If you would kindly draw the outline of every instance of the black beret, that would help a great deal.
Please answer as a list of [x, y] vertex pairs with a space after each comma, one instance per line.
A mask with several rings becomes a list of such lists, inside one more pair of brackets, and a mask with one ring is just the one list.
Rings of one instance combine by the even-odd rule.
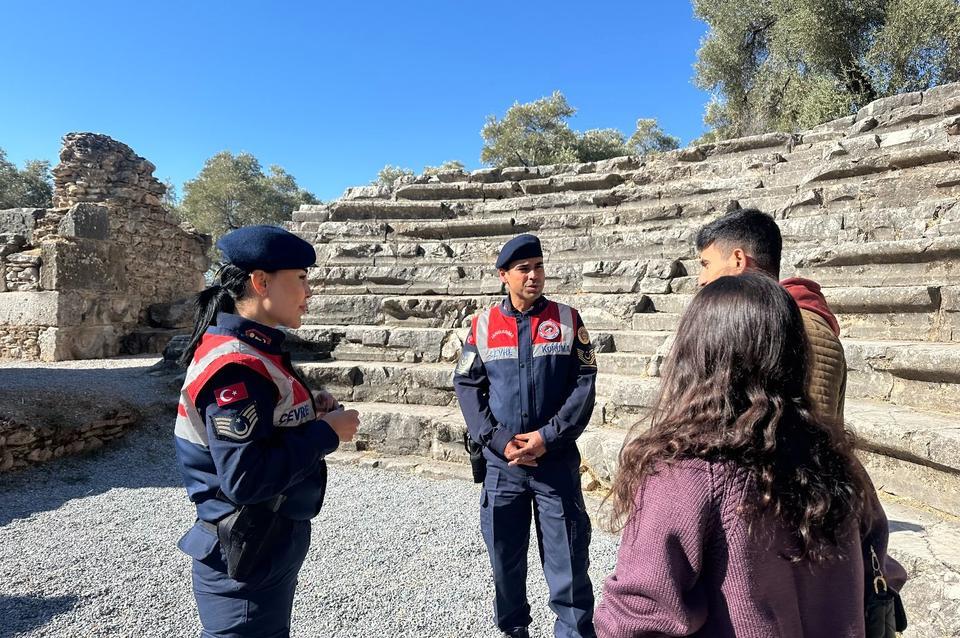
[[521, 234], [511, 239], [504, 245], [499, 254], [496, 264], [496, 268], [505, 268], [512, 262], [517, 260], [543, 256], [540, 241], [537, 237], [531, 234]]
[[254, 225], [236, 229], [222, 236], [216, 244], [227, 261], [248, 272], [258, 269], [270, 272], [288, 269], [305, 269], [316, 263], [316, 253], [312, 245], [296, 235], [276, 226], [264, 225]]

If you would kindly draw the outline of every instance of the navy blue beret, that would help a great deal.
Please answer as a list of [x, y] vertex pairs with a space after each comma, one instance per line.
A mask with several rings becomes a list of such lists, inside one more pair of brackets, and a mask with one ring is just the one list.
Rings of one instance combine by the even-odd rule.
[[496, 268], [505, 268], [512, 262], [517, 260], [543, 256], [540, 241], [537, 237], [531, 234], [521, 234], [511, 239], [504, 245], [499, 254], [496, 264]]
[[227, 261], [248, 272], [258, 269], [270, 272], [288, 269], [304, 269], [316, 263], [316, 252], [311, 244], [299, 237], [279, 227], [266, 225], [254, 225], [236, 229], [222, 236], [216, 244]]

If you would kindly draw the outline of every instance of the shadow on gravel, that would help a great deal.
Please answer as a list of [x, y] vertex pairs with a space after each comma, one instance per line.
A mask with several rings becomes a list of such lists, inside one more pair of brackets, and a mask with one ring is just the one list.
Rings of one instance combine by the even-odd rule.
[[69, 611], [75, 607], [78, 601], [77, 596], [64, 596], [49, 598], [45, 598], [30, 596], [0, 596], [0, 618], [4, 619], [0, 627], [0, 638], [10, 638], [21, 635], [46, 624], [51, 619], [56, 616]]
[[925, 529], [922, 525], [890, 519], [888, 522], [890, 533], [905, 531], [921, 532]]
[[[19, 471], [0, 474], [0, 527], [34, 513], [56, 509], [68, 501], [102, 493], [115, 488], [183, 487], [176, 463], [173, 444], [176, 390], [170, 390], [170, 377], [152, 377], [146, 374], [147, 367], [127, 367], [116, 369], [98, 369], [0, 368], [0, 385], [6, 397], [22, 388], [24, 401], [38, 388], [49, 387], [64, 391], [66, 395], [82, 391], [83, 399], [95, 401], [99, 395], [106, 401], [118, 399], [131, 403], [143, 412], [143, 420], [120, 438], [107, 442], [100, 450], [62, 458]], [[52, 414], [69, 411], [70, 405], [48, 406]], [[0, 413], [9, 407], [0, 405]]]

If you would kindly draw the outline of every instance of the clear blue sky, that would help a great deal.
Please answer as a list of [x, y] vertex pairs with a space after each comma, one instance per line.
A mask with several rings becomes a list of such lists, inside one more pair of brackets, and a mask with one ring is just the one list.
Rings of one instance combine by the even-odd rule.
[[686, 0], [601, 2], [332, 2], [259, 2], [212, 0], [156, 2], [87, 2], [6, 2], [0, 32], [0, 145], [18, 166], [30, 158], [57, 160], [61, 135], [71, 131], [93, 131], [111, 135], [155, 163], [159, 179], [171, 178], [177, 186], [197, 175], [206, 159], [222, 150], [252, 152], [265, 167], [278, 163], [294, 175], [300, 184], [326, 201], [340, 195], [347, 186], [368, 183], [385, 163], [421, 170], [423, 166], [458, 158], [471, 169], [480, 167], [480, 129], [488, 113], [500, 117], [514, 101], [528, 102], [560, 89], [578, 112], [570, 124], [576, 129], [616, 127], [630, 135], [638, 117], [656, 117], [664, 129], [687, 143], [702, 132], [702, 112], [708, 96], [691, 85], [692, 66], [705, 25], [696, 21]]

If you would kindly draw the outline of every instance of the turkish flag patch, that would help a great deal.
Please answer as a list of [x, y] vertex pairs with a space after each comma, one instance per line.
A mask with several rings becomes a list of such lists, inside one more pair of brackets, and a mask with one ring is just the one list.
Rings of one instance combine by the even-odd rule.
[[215, 396], [218, 406], [222, 407], [243, 399], [248, 399], [248, 394], [244, 382], [238, 383], [215, 390]]

